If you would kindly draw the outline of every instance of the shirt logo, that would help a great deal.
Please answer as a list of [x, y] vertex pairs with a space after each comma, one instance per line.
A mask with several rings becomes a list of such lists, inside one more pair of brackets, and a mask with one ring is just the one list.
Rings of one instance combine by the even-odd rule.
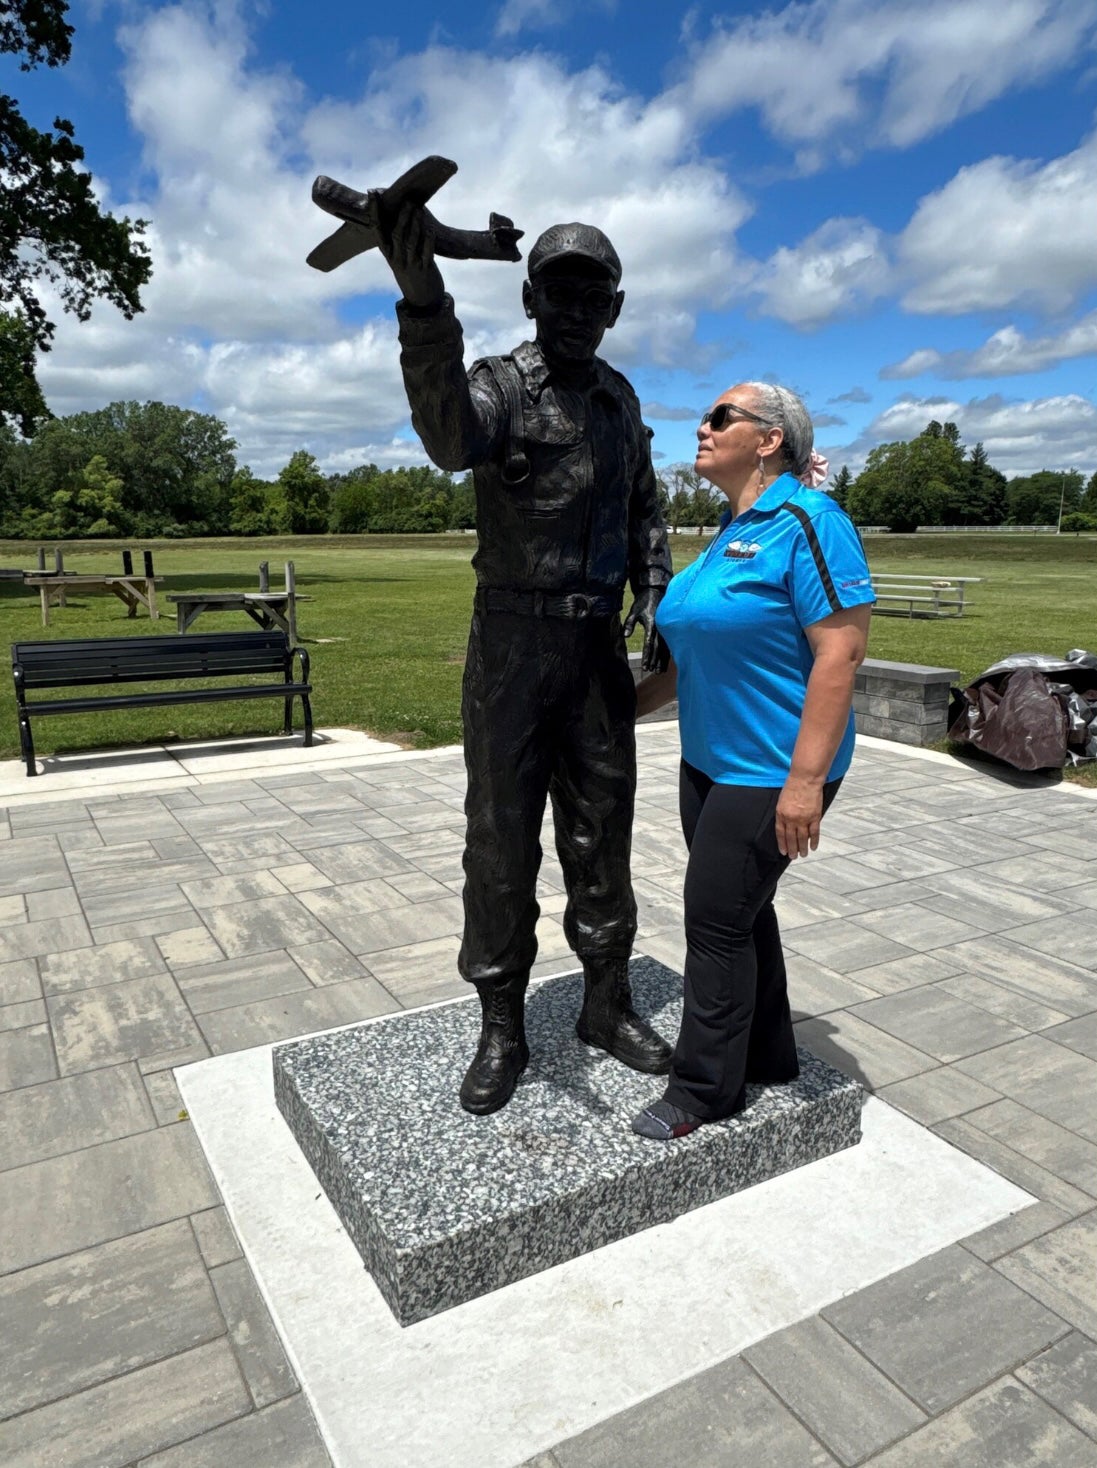
[[863, 577], [855, 579], [847, 580], [841, 582], [841, 589], [854, 589], [869, 586], [871, 586], [871, 577]]
[[761, 544], [754, 542], [746, 542], [737, 540], [730, 543], [723, 553], [724, 558], [728, 558], [744, 560], [753, 558], [762, 548]]

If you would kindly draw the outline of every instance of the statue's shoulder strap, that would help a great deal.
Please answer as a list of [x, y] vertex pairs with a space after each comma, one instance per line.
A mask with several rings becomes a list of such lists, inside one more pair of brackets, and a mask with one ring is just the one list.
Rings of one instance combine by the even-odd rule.
[[515, 359], [509, 356], [483, 358], [473, 367], [484, 367], [490, 372], [502, 396], [507, 415], [507, 436], [502, 477], [505, 483], [516, 484], [525, 480], [530, 474], [529, 462], [524, 450], [524, 420], [519, 377], [520, 367]]

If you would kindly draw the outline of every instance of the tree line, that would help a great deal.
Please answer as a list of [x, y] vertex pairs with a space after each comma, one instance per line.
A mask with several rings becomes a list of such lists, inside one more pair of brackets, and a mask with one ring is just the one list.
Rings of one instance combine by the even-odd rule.
[[[217, 417], [157, 402], [114, 402], [101, 410], [41, 421], [32, 437], [21, 439], [0, 415], [0, 536], [11, 539], [148, 538], [219, 535], [430, 533], [474, 527], [475, 499], [471, 475], [456, 478], [426, 465], [383, 469], [370, 462], [343, 473], [324, 474], [309, 451], [296, 451], [273, 479], [264, 480], [235, 460], [236, 443]], [[982, 443], [966, 451], [954, 424], [931, 422], [915, 439], [878, 446], [856, 477], [843, 465], [827, 487], [858, 523], [906, 533], [924, 525], [1059, 524], [1066, 531], [1097, 531], [1097, 472], [1086, 482], [1080, 471], [1043, 471], [1009, 480], [988, 462]], [[659, 498], [671, 530], [714, 525], [725, 507], [725, 499], [688, 464], [675, 464], [658, 471]]]
[[324, 474], [310, 452], [296, 451], [273, 480], [264, 480], [236, 462], [236, 444], [223, 423], [214, 416], [157, 402], [116, 402], [100, 410], [45, 420], [31, 437], [22, 439], [0, 419], [0, 536], [13, 539], [151, 538], [191, 536], [350, 533], [423, 533], [470, 528], [476, 521], [471, 475], [459, 479], [427, 466], [385, 469], [369, 463], [342, 474]]
[[883, 444], [872, 450], [861, 473], [854, 477], [844, 465], [828, 487], [858, 525], [884, 526], [890, 531], [910, 533], [920, 526], [1060, 525], [1065, 532], [1097, 531], [1097, 471], [1087, 481], [1079, 470], [1045, 470], [1011, 479], [990, 464], [982, 442], [967, 451], [955, 423], [931, 420], [921, 434], [910, 440]]

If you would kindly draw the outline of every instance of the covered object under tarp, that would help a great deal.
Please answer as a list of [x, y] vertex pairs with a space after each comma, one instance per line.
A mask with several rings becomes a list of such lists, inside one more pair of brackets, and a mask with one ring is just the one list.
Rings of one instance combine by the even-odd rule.
[[1004, 658], [981, 673], [964, 690], [953, 690], [948, 736], [952, 740], [970, 744], [1020, 770], [1059, 768], [1065, 764], [1097, 759], [1097, 655], [1074, 648], [1061, 661], [1041, 653], [1017, 653]]

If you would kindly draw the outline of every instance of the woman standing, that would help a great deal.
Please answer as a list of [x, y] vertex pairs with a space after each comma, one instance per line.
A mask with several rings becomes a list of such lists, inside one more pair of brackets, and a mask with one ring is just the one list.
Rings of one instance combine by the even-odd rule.
[[680, 811], [689, 857], [683, 893], [687, 947], [683, 1019], [666, 1093], [632, 1121], [634, 1132], [666, 1141], [743, 1109], [746, 1082], [773, 1083], [794, 1079], [799, 1072], [773, 893], [789, 862], [817, 848], [822, 818], [851, 762], [854, 739], [852, 696], [855, 673], [864, 656], [873, 592], [860, 538], [845, 511], [813, 487], [825, 482], [827, 463], [814, 453], [811, 418], [795, 393], [768, 383], [742, 383], [728, 390], [700, 420], [696, 469], [726, 495], [729, 507], [715, 539], [702, 556], [671, 581], [656, 621], [673, 657], [669, 669], [639, 684], [638, 714], [648, 713], [678, 695], [681, 738]]

